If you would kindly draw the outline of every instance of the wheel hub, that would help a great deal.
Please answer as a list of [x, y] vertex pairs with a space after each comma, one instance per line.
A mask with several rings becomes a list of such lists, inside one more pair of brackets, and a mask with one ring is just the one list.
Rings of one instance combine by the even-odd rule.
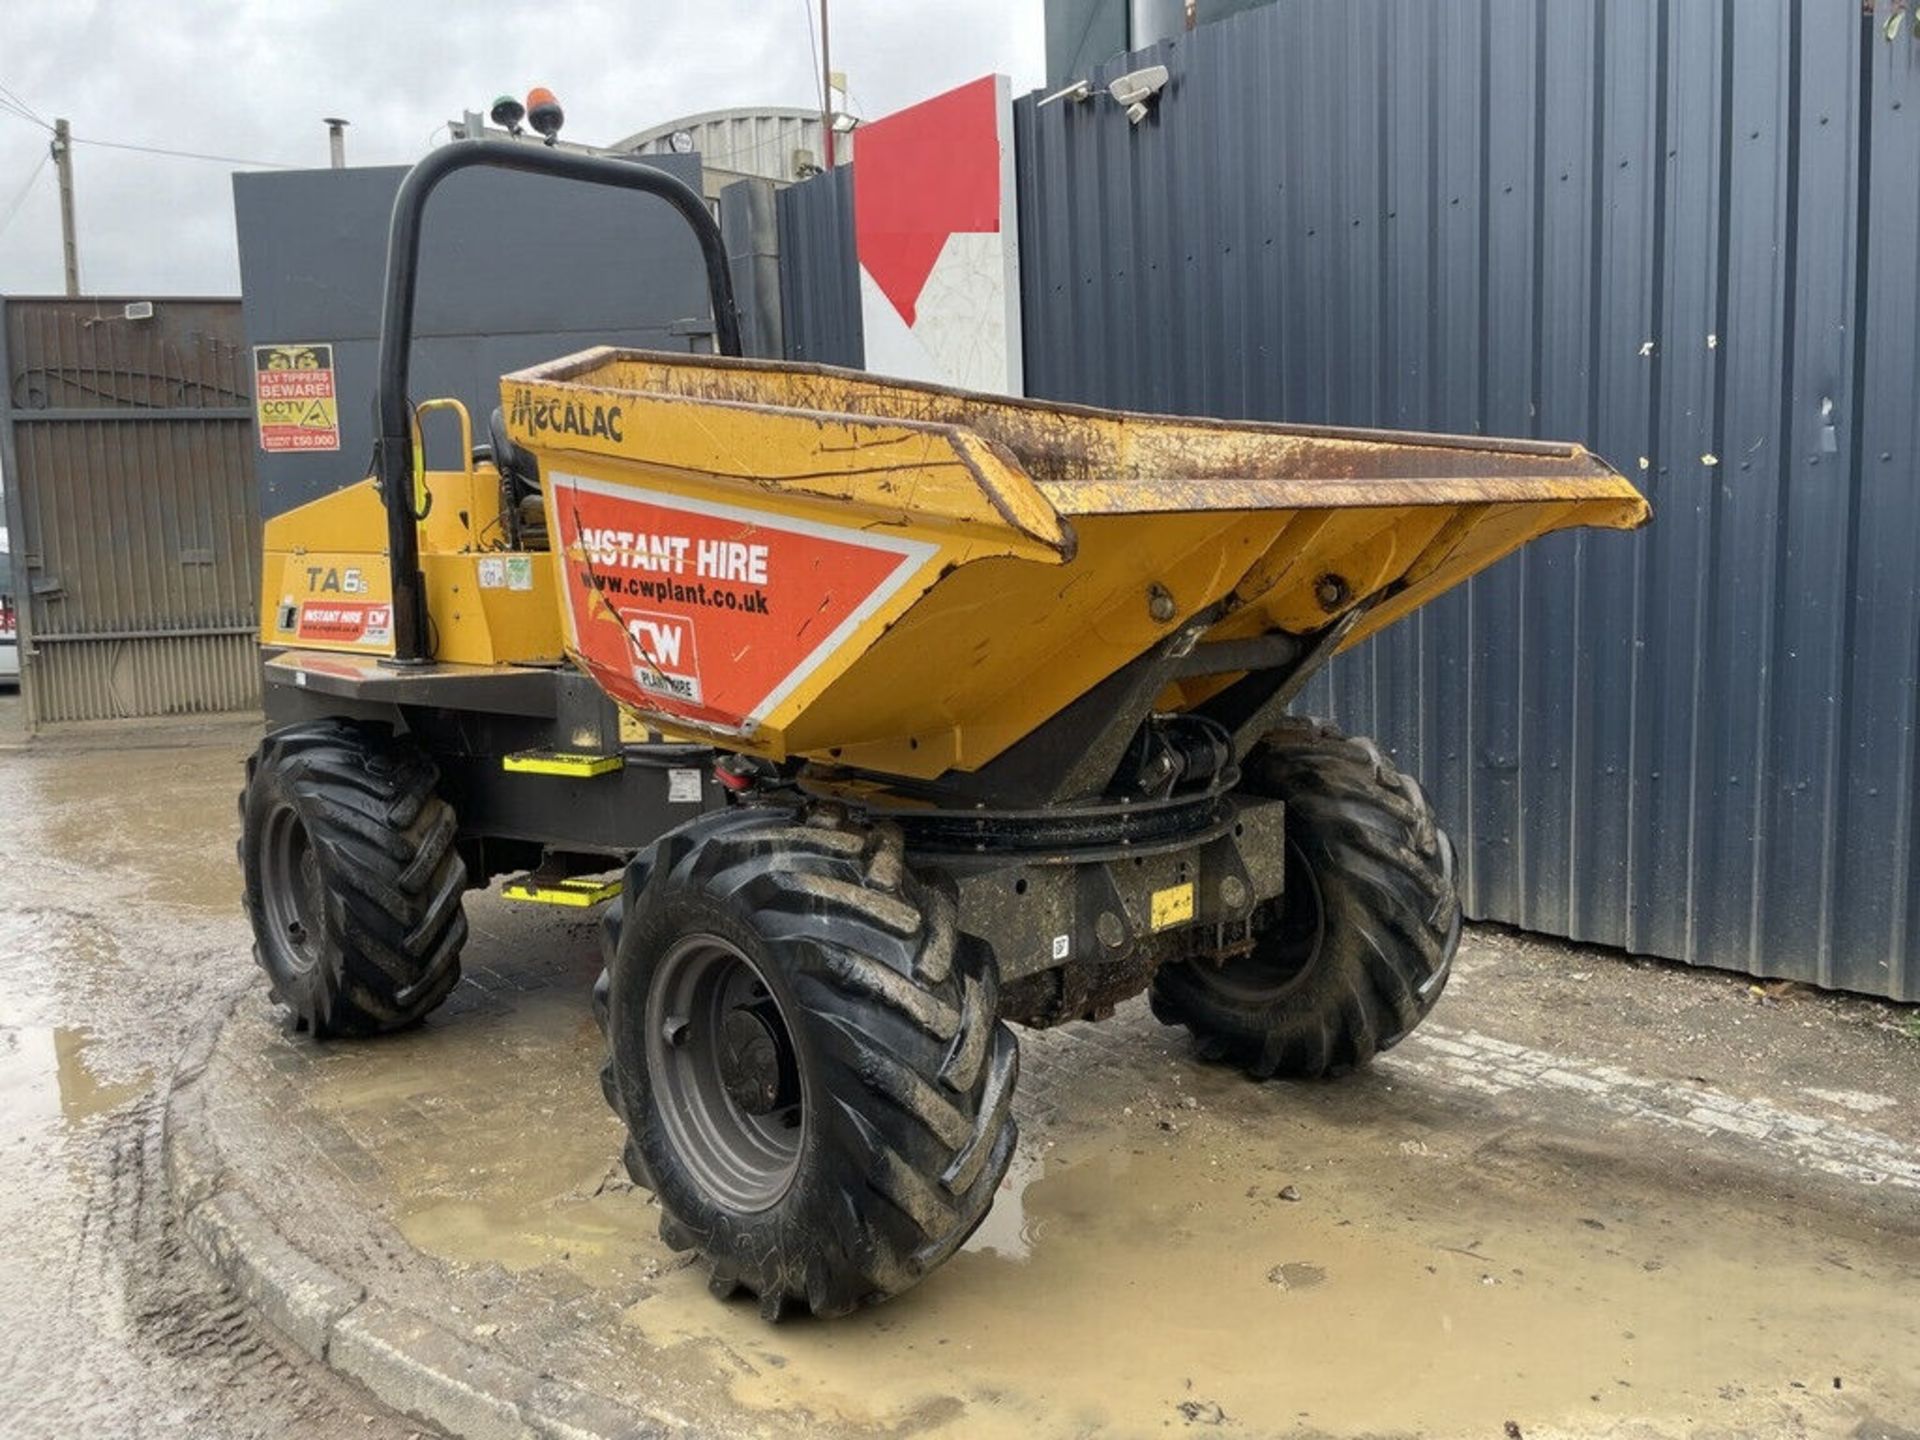
[[726, 1095], [748, 1115], [767, 1115], [779, 1108], [781, 1072], [780, 1041], [767, 1017], [750, 1007], [737, 1007], [729, 1011], [723, 1020], [719, 1063]]
[[289, 807], [281, 807], [265, 823], [260, 860], [262, 899], [266, 913], [263, 939], [271, 936], [289, 970], [297, 973], [311, 969], [317, 961], [322, 918], [325, 913], [325, 884], [316, 852], [298, 815]]
[[648, 1070], [654, 1089], [657, 1122], [686, 1170], [718, 1202], [741, 1213], [765, 1210], [783, 1195], [797, 1171], [807, 1127], [805, 1088], [791, 1030], [765, 976], [740, 948], [712, 933], [686, 935], [660, 958], [649, 988], [646, 1028]]
[[1212, 987], [1250, 1006], [1273, 1004], [1295, 989], [1313, 969], [1320, 956], [1325, 934], [1324, 902], [1312, 865], [1296, 841], [1288, 838], [1284, 887], [1278, 906], [1265, 906], [1268, 922], [1249, 949], [1219, 958], [1211, 965]]

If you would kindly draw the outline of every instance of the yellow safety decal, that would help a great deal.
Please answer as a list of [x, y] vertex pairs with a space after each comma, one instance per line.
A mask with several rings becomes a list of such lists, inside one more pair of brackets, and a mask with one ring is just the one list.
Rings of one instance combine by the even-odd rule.
[[1194, 916], [1194, 885], [1189, 882], [1155, 891], [1151, 894], [1150, 928], [1157, 931], [1192, 920]]
[[502, 891], [504, 898], [522, 902], [546, 904], [577, 908], [586, 908], [614, 898], [620, 893], [622, 882], [618, 877], [608, 880], [574, 877], [550, 883], [540, 883], [529, 876], [507, 882]]
[[602, 755], [564, 752], [529, 751], [506, 755], [502, 760], [503, 769], [509, 772], [580, 778], [591, 777], [620, 770], [625, 762], [619, 753]]

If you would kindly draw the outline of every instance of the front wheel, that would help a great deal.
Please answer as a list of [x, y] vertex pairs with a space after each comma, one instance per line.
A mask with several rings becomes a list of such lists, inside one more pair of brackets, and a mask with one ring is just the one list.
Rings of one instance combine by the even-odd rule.
[[770, 1320], [795, 1303], [830, 1316], [904, 1291], [953, 1253], [984, 1218], [1016, 1144], [1011, 1102], [1018, 1066], [1013, 1035], [996, 1017], [997, 977], [990, 954], [957, 932], [954, 897], [907, 870], [897, 828], [847, 829], [768, 809], [711, 815], [667, 836], [630, 868], [609, 967], [595, 1000], [609, 1043], [602, 1088], [628, 1128], [628, 1172], [659, 1199], [664, 1240], [705, 1257], [714, 1294], [752, 1291]]
[[1246, 765], [1248, 790], [1286, 802], [1287, 852], [1283, 893], [1257, 913], [1251, 950], [1226, 957], [1201, 956], [1165, 966], [1155, 976], [1150, 998], [1157, 1018], [1189, 1028], [1203, 1057], [1237, 1064], [1257, 1078], [1331, 1076], [1359, 1067], [1403, 1038], [1427, 1015], [1444, 987], [1461, 930], [1452, 848], [1416, 782], [1396, 771], [1370, 740], [1349, 738], [1325, 722], [1290, 718], [1252, 753]]
[[290, 1011], [294, 1027], [321, 1037], [376, 1034], [409, 1026], [441, 1003], [459, 981], [459, 955], [468, 931], [461, 904], [467, 871], [455, 846], [454, 812], [437, 793], [438, 769], [412, 742], [344, 721], [326, 721], [273, 731], [250, 759], [240, 805], [242, 825], [239, 854], [257, 958], [277, 999]]

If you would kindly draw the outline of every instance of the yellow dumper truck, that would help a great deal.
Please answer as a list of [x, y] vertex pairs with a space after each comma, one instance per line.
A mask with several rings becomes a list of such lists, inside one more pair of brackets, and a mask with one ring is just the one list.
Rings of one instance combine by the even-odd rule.
[[[1326, 660], [1539, 535], [1567, 526], [1636, 527], [1649, 511], [1635, 488], [1579, 446], [1155, 417], [957, 392], [832, 369], [744, 360], [720, 235], [697, 193], [649, 167], [508, 142], [470, 141], [435, 151], [402, 184], [390, 236], [374, 474], [267, 523], [261, 609], [269, 731], [248, 768], [240, 856], [259, 960], [296, 1024], [318, 1037], [362, 1035], [416, 1023], [457, 984], [465, 891], [504, 876], [510, 898], [605, 907], [605, 969], [592, 1001], [607, 1037], [603, 1090], [627, 1128], [626, 1167], [658, 1199], [666, 1241], [702, 1253], [718, 1295], [750, 1290], [769, 1319], [796, 1305], [830, 1316], [902, 1291], [951, 1254], [983, 1219], [1015, 1147], [1016, 1025], [1098, 1019], [1145, 990], [1159, 1019], [1191, 1030], [1199, 1052], [1261, 1077], [1333, 1075], [1364, 1063], [1415, 1027], [1441, 994], [1460, 930], [1452, 852], [1418, 786], [1369, 743], [1289, 712], [1305, 681]], [[422, 209], [441, 178], [480, 164], [641, 191], [675, 206], [706, 259], [719, 356], [695, 357], [599, 349], [505, 376], [482, 442], [458, 401], [410, 402], [406, 381]], [[461, 428], [461, 468], [426, 469], [422, 424]]]

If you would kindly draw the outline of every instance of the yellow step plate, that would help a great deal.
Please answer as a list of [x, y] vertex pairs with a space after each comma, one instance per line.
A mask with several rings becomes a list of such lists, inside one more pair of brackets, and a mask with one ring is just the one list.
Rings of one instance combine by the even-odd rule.
[[620, 754], [597, 754], [551, 751], [525, 751], [504, 756], [502, 760], [503, 769], [509, 772], [577, 778], [588, 778], [623, 769], [624, 760]]
[[609, 880], [586, 877], [572, 877], [552, 882], [541, 882], [529, 874], [506, 882], [502, 891], [504, 898], [516, 901], [579, 908], [590, 907], [614, 898], [620, 894], [622, 882], [618, 877]]

